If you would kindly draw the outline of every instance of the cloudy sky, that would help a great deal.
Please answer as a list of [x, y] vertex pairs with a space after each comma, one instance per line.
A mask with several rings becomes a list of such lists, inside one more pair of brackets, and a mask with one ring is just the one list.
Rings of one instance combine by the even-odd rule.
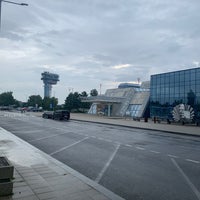
[[2, 2], [0, 44], [0, 93], [7, 91], [13, 91], [14, 98], [25, 101], [31, 94], [40, 94], [43, 98], [43, 84], [41, 80], [41, 72], [46, 71], [59, 74], [60, 78], [60, 82], [55, 86], [53, 86], [53, 94], [59, 99], [59, 103], [63, 103], [70, 91], [89, 91], [95, 87], [99, 92], [101, 83], [103, 94], [107, 88], [116, 88], [120, 82], [135, 82], [139, 77], [141, 81], [149, 80], [151, 74], [153, 74], [189, 68], [198, 67], [200, 59], [200, 0], [194, 0], [86, 0], [14, 0], [19, 3], [24, 2], [29, 4], [29, 6], [19, 6]]

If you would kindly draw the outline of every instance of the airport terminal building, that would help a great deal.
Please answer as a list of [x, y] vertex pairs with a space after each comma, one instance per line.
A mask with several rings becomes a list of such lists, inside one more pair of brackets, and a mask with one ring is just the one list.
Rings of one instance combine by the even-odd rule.
[[88, 98], [81, 100], [84, 102], [92, 102], [92, 104], [88, 113], [91, 114], [100, 114], [108, 116], [117, 117], [126, 117], [139, 118], [144, 117], [145, 114], [146, 116], [146, 108], [148, 107], [150, 91], [149, 92], [150, 82], [148, 81], [146, 82], [141, 83], [143, 84], [137, 84], [123, 83], [118, 86], [118, 88], [110, 89], [107, 90], [104, 95], [99, 95], [95, 97], [86, 97]]
[[172, 111], [175, 106], [179, 104], [187, 104], [191, 106], [194, 110], [196, 116], [200, 116], [200, 68], [194, 68], [190, 69], [172, 72], [153, 75], [151, 76], [150, 91], [150, 117], [156, 116], [160, 118], [167, 119], [172, 119]]
[[117, 116], [124, 117], [129, 116], [133, 118], [144, 118], [148, 117], [153, 118], [158, 118], [162, 120], [175, 120], [172, 114], [173, 109], [178, 105], [188, 105], [193, 108], [194, 114], [195, 119], [200, 119], [200, 68], [194, 68], [190, 69], [177, 71], [153, 75], [151, 75], [150, 81], [144, 82], [141, 85], [135, 84], [124, 83], [120, 84], [118, 88], [112, 89], [108, 89], [104, 95], [100, 95], [96, 97], [90, 97], [84, 100], [87, 102], [92, 102], [92, 106], [90, 107], [89, 114], [97, 114], [102, 113], [108, 116]]

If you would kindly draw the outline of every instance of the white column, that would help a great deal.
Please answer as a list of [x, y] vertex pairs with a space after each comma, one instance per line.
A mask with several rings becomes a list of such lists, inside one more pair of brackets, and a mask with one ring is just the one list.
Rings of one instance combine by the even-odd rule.
[[108, 104], [108, 117], [112, 116], [111, 115], [111, 104]]

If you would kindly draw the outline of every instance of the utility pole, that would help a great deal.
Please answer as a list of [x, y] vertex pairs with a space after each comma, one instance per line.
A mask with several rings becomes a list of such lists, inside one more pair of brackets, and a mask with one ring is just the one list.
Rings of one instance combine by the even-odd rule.
[[101, 94], [102, 84], [100, 84], [100, 96]]
[[0, 30], [1, 28], [1, 8], [2, 0], [0, 0]]
[[13, 4], [23, 6], [28, 6], [28, 4], [26, 3], [18, 3], [11, 1], [4, 0], [0, 0], [0, 30], [1, 28], [1, 12], [2, 2]]

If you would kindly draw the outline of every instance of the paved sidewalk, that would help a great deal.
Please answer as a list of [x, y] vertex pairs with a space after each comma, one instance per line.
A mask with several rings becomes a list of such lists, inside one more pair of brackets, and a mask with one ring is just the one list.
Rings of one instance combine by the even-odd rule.
[[5, 197], [0, 197], [0, 200], [46, 200], [44, 199], [53, 200], [122, 200], [122, 198], [116, 195], [110, 191], [101, 186], [95, 182], [82, 175], [60, 162], [51, 157], [34, 147], [0, 127], [0, 156], [6, 156], [14, 166], [14, 181], [13, 195]]
[[185, 135], [196, 136], [200, 136], [200, 126], [191, 125], [187, 124], [185, 125], [175, 124], [168, 124], [164, 122], [159, 123], [155, 123], [151, 120], [147, 120], [149, 121], [147, 123], [143, 121], [135, 121], [130, 118], [111, 118], [103, 116], [99, 116], [86, 114], [76, 113], [71, 113], [71, 120], [75, 120], [82, 121], [98, 123], [114, 125], [122, 126], [127, 127], [143, 129], [161, 131], [168, 132]]

